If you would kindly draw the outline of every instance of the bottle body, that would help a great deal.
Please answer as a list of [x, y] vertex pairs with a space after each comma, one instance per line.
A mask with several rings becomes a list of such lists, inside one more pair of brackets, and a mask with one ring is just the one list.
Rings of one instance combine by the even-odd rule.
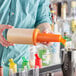
[[51, 49], [50, 51], [47, 46], [40, 44], [41, 45], [37, 46], [37, 49], [39, 56], [42, 60], [42, 65], [45, 66], [49, 66], [51, 63], [51, 51], [50, 53]]
[[72, 31], [73, 33], [76, 32], [76, 19], [73, 19], [71, 22]]
[[66, 19], [67, 10], [66, 12], [67, 6], [64, 2], [62, 5], [61, 11], [61, 15], [62, 19], [66, 20], [64, 19]]
[[16, 65], [13, 61], [13, 59], [9, 59], [10, 64], [9, 65], [9, 69], [10, 69], [14, 72], [12, 73], [17, 73], [17, 63]]
[[27, 29], [19, 29], [13, 28], [15, 29], [9, 29], [7, 33], [7, 40], [12, 43], [21, 44], [33, 44], [33, 31], [35, 30], [31, 29], [33, 30]]
[[23, 60], [22, 63], [22, 67], [24, 70], [26, 66], [27, 69], [30, 69], [29, 62], [30, 61], [26, 60], [26, 59], [23, 55], [22, 60]]
[[35, 46], [31, 45], [30, 46], [29, 50], [30, 50], [29, 62], [30, 68], [34, 68], [35, 66], [35, 56], [36, 50]]
[[71, 27], [72, 33], [76, 32], [76, 1], [72, 1], [71, 4], [71, 14], [72, 18], [71, 23]]
[[17, 73], [17, 65], [15, 64], [13, 65], [9, 65], [9, 69], [12, 69], [13, 73]]

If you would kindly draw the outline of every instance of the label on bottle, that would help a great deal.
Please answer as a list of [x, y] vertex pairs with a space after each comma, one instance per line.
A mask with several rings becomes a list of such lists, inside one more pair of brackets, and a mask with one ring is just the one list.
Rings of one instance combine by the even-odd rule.
[[40, 51], [39, 49], [39, 56], [42, 60], [42, 64], [43, 66], [47, 66], [50, 65], [51, 61], [51, 52], [50, 54], [49, 50], [45, 49], [46, 50], [41, 49]]
[[47, 55], [43, 55], [42, 58], [43, 62], [42, 60], [43, 64], [49, 65], [50, 61], [50, 57], [51, 59], [50, 54], [45, 54]]
[[69, 35], [71, 32], [70, 25], [68, 21], [65, 21], [63, 22], [62, 31], [65, 32]]

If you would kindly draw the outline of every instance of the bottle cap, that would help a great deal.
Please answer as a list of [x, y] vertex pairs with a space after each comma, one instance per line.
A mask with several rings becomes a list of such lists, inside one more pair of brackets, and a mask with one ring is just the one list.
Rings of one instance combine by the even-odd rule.
[[23, 69], [26, 65], [27, 69], [30, 69], [29, 62], [29, 61], [24, 58], [26, 57], [22, 57], [23, 63], [22, 61], [22, 65]]
[[8, 62], [13, 62], [14, 63], [13, 59], [12, 58], [8, 60], [10, 61]]
[[39, 58], [38, 54], [35, 54], [36, 59], [35, 60], [35, 68], [40, 67], [38, 68], [42, 68], [42, 62], [41, 58]]
[[22, 61], [23, 65], [27, 65], [28, 63], [28, 61], [24, 58], [26, 57], [22, 57], [23, 63]]

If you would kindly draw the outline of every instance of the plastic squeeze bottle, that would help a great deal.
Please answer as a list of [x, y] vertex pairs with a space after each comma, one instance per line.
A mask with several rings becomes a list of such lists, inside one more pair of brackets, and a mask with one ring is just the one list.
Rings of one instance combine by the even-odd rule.
[[38, 54], [35, 54], [35, 59], [36, 57], [35, 62], [35, 68], [39, 68], [37, 67], [42, 68], [42, 60], [43, 59], [39, 58]]
[[48, 33], [49, 34], [45, 33], [42, 33], [38, 30], [40, 29], [26, 29], [12, 28], [14, 29], [9, 29], [7, 33], [7, 41], [8, 41], [15, 44], [32, 44], [36, 45], [37, 43], [48, 42], [60, 42], [64, 44], [65, 45], [66, 40], [63, 39], [61, 35], [52, 34]]
[[17, 64], [15, 64], [12, 58], [10, 59], [9, 60], [10, 64], [9, 65], [9, 69], [10, 69], [14, 72], [12, 73], [17, 73]]
[[22, 57], [23, 63], [22, 61], [22, 66], [23, 70], [26, 65], [27, 69], [30, 69], [29, 63], [30, 62], [26, 60], [25, 57]]

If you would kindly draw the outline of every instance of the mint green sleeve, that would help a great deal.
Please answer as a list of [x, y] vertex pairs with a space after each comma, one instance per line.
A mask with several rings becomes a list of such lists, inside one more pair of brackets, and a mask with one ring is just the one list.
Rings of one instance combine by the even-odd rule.
[[50, 23], [51, 24], [52, 23], [50, 19], [51, 18], [50, 14], [49, 3], [50, 3], [49, 0], [40, 0], [40, 1], [37, 12], [36, 22], [35, 27], [40, 24], [43, 23]]

